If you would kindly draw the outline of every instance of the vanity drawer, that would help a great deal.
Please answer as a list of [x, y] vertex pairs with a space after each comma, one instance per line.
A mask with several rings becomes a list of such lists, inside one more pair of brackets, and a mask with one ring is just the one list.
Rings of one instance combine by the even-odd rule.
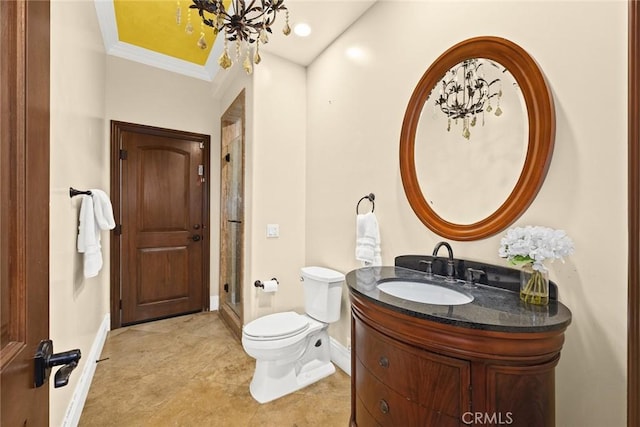
[[434, 411], [459, 419], [465, 411], [469, 411], [470, 393], [470, 366], [469, 362], [421, 350], [401, 343], [370, 328], [359, 319], [355, 317], [355, 353], [358, 360], [375, 378], [387, 387], [396, 392], [406, 400], [419, 404]]
[[[449, 416], [441, 412], [430, 409], [408, 399], [381, 382], [369, 371], [365, 368], [361, 362], [357, 360], [355, 376], [357, 395], [355, 400], [360, 401], [366, 412], [356, 413], [356, 420], [358, 427], [367, 427], [371, 425], [378, 425], [386, 427], [412, 426], [433, 427], [456, 427], [462, 425], [461, 418]], [[375, 418], [375, 423], [371, 424], [371, 417]]]
[[359, 427], [382, 427], [375, 419], [371, 413], [365, 408], [364, 404], [360, 398], [356, 395], [355, 404], [356, 405], [355, 412], [355, 424]]

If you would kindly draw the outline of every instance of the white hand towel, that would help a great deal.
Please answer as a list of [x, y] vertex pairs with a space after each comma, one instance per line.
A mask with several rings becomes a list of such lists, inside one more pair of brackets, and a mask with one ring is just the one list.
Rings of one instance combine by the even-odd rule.
[[115, 228], [115, 224], [112, 206], [110, 199], [104, 191], [97, 189], [91, 189], [92, 195], [96, 222], [100, 229], [105, 230], [109, 230]]
[[102, 267], [102, 260], [99, 229], [95, 221], [94, 204], [91, 196], [81, 195], [82, 199], [80, 211], [79, 230], [77, 244], [78, 253], [84, 253], [84, 276], [87, 278], [96, 276]]
[[356, 221], [356, 242], [355, 255], [357, 260], [362, 261], [364, 266], [374, 266], [381, 265], [381, 260], [380, 237], [379, 228], [376, 216], [372, 211], [366, 214], [358, 214]]
[[77, 245], [78, 252], [84, 254], [84, 276], [88, 278], [97, 276], [102, 267], [103, 263], [100, 239], [100, 230], [107, 230], [115, 228], [115, 223], [113, 213], [112, 205], [109, 198], [104, 191], [97, 189], [91, 189], [92, 196], [83, 195], [80, 213], [79, 229]]

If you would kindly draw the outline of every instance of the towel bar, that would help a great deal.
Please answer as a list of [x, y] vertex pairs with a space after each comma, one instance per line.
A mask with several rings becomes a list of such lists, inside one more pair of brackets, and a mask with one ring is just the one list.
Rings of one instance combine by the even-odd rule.
[[70, 198], [73, 198], [74, 196], [81, 195], [92, 195], [91, 191], [84, 191], [75, 189], [72, 187], [70, 187], [69, 190], [69, 194]]

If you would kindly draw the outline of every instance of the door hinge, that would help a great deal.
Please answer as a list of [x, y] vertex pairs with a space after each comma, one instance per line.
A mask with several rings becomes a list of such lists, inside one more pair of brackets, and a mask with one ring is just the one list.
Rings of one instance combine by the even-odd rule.
[[229, 286], [228, 284], [224, 284], [224, 290], [225, 292], [229, 292]]
[[122, 235], [122, 226], [121, 224], [117, 224], [114, 229], [114, 234], [120, 236], [118, 235]]
[[226, 162], [230, 162], [231, 161], [231, 157], [230, 153], [227, 153], [224, 157], [224, 158]]
[[198, 165], [198, 174], [199, 176], [203, 176], [204, 174], [204, 166], [205, 165], [202, 164]]
[[199, 148], [202, 149], [206, 148], [205, 147], [204, 143], [202, 142], [199, 143]]
[[119, 159], [122, 160], [127, 160], [128, 154], [127, 150], [121, 149], [119, 151]]
[[119, 309], [122, 310], [122, 301], [120, 298], [119, 303]]

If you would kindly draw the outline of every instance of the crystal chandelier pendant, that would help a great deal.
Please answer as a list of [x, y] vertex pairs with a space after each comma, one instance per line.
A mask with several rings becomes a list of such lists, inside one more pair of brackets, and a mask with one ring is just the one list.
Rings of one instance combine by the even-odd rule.
[[207, 45], [204, 32], [201, 32], [200, 37], [197, 42], [197, 46], [203, 50], [207, 49]]
[[221, 68], [225, 69], [225, 70], [231, 67], [233, 63], [232, 62], [230, 57], [228, 53], [228, 50], [227, 41], [225, 37], [223, 52], [221, 56], [219, 57], [218, 62]]
[[497, 107], [495, 112], [495, 116], [499, 116], [502, 115], [503, 112], [500, 107], [500, 101], [502, 94], [502, 90], [500, 89], [498, 93]]
[[251, 75], [253, 70], [253, 64], [251, 58], [251, 54], [250, 49], [247, 49], [247, 53], [243, 62], [243, 68], [247, 74], [247, 75]]
[[241, 50], [240, 41], [238, 40], [237, 39], [235, 44], [236, 56], [236, 61], [238, 61], [240, 60]]
[[254, 56], [253, 61], [253, 63], [257, 65], [258, 64], [261, 62], [261, 57], [259, 53], [259, 41], [256, 41], [256, 47]]
[[214, 28], [214, 35], [217, 35], [224, 27], [224, 17], [222, 13], [220, 13], [216, 16], [215, 20], [216, 24], [213, 28]]
[[221, 68], [226, 69], [230, 68], [232, 66], [232, 62], [227, 50], [225, 49], [222, 54], [218, 60], [218, 62], [221, 67]]
[[176, 24], [179, 25], [181, 24], [181, 7], [180, 2], [179, 0], [175, 3], [177, 3], [176, 14]]
[[263, 44], [269, 43], [268, 42], [269, 40], [267, 32], [265, 28], [263, 28], [260, 30], [259, 37], [259, 41]]
[[191, 22], [191, 9], [189, 9], [187, 13], [187, 23], [185, 27], [185, 33], [189, 35], [191, 35], [192, 34], [194, 30], [193, 26]]
[[477, 121], [477, 119], [475, 115], [474, 115], [472, 119], [470, 124], [472, 128], [473, 127], [476, 125]]
[[448, 118], [447, 127], [447, 131], [450, 131], [451, 127], [451, 118]]
[[203, 50], [207, 49], [207, 44], [204, 31], [204, 25], [205, 24], [201, 23], [201, 27], [200, 29], [201, 33], [199, 38], [196, 44], [197, 44], [198, 47]]
[[289, 25], [289, 12], [287, 9], [286, 14], [286, 18], [285, 25], [283, 29], [283, 34], [287, 36], [291, 33], [291, 29]]
[[469, 140], [470, 138], [469, 124], [469, 120], [466, 116], [463, 120], [463, 131], [462, 135], [465, 139]]

